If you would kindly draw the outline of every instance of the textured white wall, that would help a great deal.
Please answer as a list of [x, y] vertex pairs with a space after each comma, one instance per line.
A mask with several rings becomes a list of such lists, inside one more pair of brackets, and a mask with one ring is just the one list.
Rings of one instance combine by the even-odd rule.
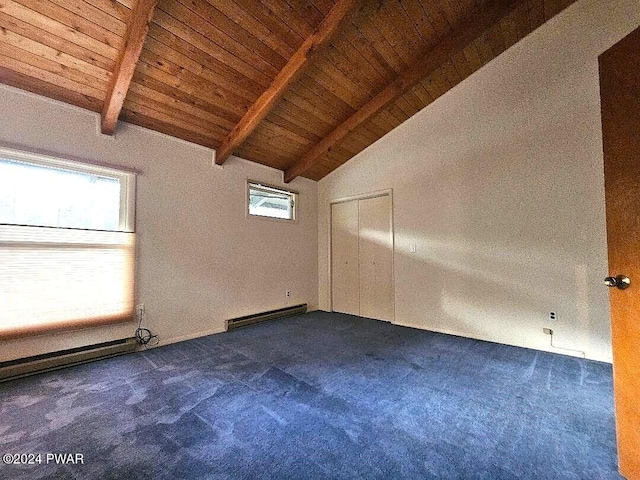
[[[245, 183], [247, 178], [281, 186], [282, 172], [234, 158], [226, 162], [223, 169], [212, 168], [210, 150], [134, 126], [120, 123], [115, 139], [97, 135], [96, 114], [7, 87], [0, 86], [0, 145], [26, 150], [135, 168], [141, 171], [137, 185], [137, 300], [146, 304], [146, 325], [159, 335], [163, 343], [223, 330], [225, 319], [299, 303], [309, 303], [311, 308], [317, 307], [317, 183], [303, 178], [295, 180], [289, 187], [299, 191], [299, 222], [287, 223], [245, 217], [246, 194]], [[0, 361], [130, 336], [134, 333], [135, 324], [98, 328], [5, 342], [0, 347]], [[292, 291], [291, 299], [284, 296], [287, 289]]]
[[[607, 272], [603, 172], [597, 56], [640, 24], [640, 3], [636, 0], [581, 0], [356, 157], [319, 182], [319, 288], [320, 308], [330, 309], [328, 249], [329, 202], [333, 199], [392, 187], [394, 203], [396, 323], [503, 343], [554, 351], [542, 327], [554, 328], [556, 346], [587, 352], [586, 357], [611, 362], [609, 306], [607, 292], [601, 281]], [[559, 319], [552, 323], [547, 316], [549, 311], [558, 311]], [[411, 244], [417, 245], [417, 253], [409, 253]]]

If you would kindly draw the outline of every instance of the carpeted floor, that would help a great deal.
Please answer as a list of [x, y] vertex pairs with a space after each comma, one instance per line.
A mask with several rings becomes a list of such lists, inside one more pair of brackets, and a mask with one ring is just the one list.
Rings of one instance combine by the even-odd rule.
[[[316, 312], [121, 357], [0, 384], [0, 453], [42, 453], [42, 465], [0, 466], [0, 479], [74, 478], [153, 479], [277, 479], [353, 478], [370, 479], [617, 479], [611, 365], [401, 327], [345, 315]], [[46, 453], [82, 453], [84, 464], [62, 466], [46, 460]]]

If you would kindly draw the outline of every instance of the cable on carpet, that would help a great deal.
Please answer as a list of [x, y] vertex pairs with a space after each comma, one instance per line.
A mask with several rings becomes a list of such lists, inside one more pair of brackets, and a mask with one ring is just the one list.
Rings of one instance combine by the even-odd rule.
[[143, 316], [144, 308], [139, 307], [137, 311], [138, 322], [138, 326], [135, 332], [135, 337], [138, 344], [145, 347], [158, 345], [159, 341], [159, 335], [151, 333], [150, 329], [142, 327]]

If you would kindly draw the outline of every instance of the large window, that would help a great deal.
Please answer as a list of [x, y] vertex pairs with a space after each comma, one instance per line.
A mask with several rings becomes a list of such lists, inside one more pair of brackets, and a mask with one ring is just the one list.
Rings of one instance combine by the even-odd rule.
[[252, 216], [265, 217], [288, 220], [296, 220], [296, 207], [297, 193], [249, 181], [247, 182], [248, 200], [248, 215]]
[[49, 331], [125, 321], [133, 318], [135, 175], [117, 170], [0, 148], [0, 339]]

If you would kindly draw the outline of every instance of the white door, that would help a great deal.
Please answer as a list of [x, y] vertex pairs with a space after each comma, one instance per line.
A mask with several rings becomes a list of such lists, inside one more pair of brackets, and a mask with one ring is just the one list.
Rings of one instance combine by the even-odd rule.
[[359, 315], [359, 294], [358, 249], [358, 201], [331, 204], [331, 241], [332, 263], [331, 267], [332, 277], [332, 310], [338, 312]]
[[332, 310], [386, 321], [394, 321], [393, 278], [393, 237], [391, 217], [391, 199], [389, 194], [376, 197], [331, 204], [331, 269], [332, 291]]
[[359, 242], [360, 316], [388, 321], [393, 321], [393, 293], [391, 208], [389, 194], [378, 197], [359, 200]]

